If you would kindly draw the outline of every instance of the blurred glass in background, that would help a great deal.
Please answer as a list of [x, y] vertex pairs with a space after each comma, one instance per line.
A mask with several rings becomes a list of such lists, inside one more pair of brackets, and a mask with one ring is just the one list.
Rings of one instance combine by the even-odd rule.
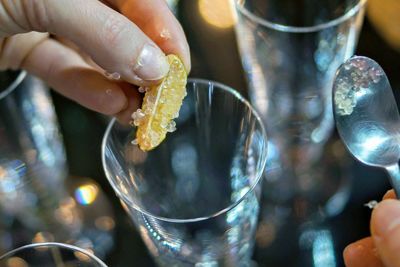
[[112, 210], [107, 200], [96, 183], [90, 180], [80, 179], [74, 182], [68, 178], [68, 168], [63, 144], [55, 112], [48, 89], [44, 83], [24, 72], [0, 72], [0, 215], [1, 219], [0, 226], [0, 251], [8, 250], [16, 246], [36, 242], [54, 241], [74, 243], [97, 252], [103, 258], [113, 245], [113, 227], [105, 227], [107, 218], [112, 219]]
[[[339, 65], [354, 53], [363, 20], [365, 0], [346, 1], [342, 0], [310, 1], [303, 2], [289, 1], [235, 0], [237, 15], [236, 33], [239, 50], [249, 86], [250, 99], [263, 118], [270, 138], [269, 147], [269, 159], [267, 167], [268, 177], [264, 192], [270, 201], [296, 205], [296, 199], [300, 199], [306, 203], [302, 218], [323, 210], [326, 215], [335, 215], [344, 207], [345, 201], [340, 202], [335, 211], [324, 207], [336, 193], [343, 191], [345, 175], [334, 175], [327, 162], [323, 160], [326, 153], [326, 144], [332, 133], [334, 126], [331, 99], [333, 76]], [[338, 169], [337, 165], [332, 169]]]

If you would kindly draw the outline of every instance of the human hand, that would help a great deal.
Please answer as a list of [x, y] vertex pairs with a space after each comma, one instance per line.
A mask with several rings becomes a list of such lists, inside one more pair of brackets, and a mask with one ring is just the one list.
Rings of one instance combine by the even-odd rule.
[[[90, 0], [0, 0], [0, 70], [22, 68], [46, 81], [49, 85], [62, 94], [88, 108], [104, 114], [114, 115], [124, 121], [129, 120], [130, 115], [139, 103], [139, 95], [132, 85], [148, 85], [156, 83], [166, 75], [169, 67], [164, 55], [172, 53], [181, 57], [188, 71], [190, 67], [190, 57], [188, 45], [182, 28], [169, 9], [164, 0], [110, 0], [106, 1]], [[106, 78], [103, 74], [105, 70], [116, 77], [121, 76], [121, 80], [113, 80]], [[49, 33], [56, 36], [50, 39]]]
[[372, 213], [370, 225], [371, 231], [371, 237], [368, 237], [355, 242], [347, 246], [343, 253], [346, 266], [349, 267], [400, 267], [400, 201], [395, 199], [396, 197], [394, 191], [390, 190], [385, 195], [383, 199], [374, 209]]

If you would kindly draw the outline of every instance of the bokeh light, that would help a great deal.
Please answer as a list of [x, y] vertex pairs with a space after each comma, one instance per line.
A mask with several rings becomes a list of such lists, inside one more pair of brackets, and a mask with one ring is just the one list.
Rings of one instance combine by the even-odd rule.
[[39, 232], [37, 233], [36, 233], [32, 240], [32, 243], [37, 243], [50, 242], [54, 242], [55, 240], [53, 234], [52, 234], [48, 232]]
[[13, 257], [7, 260], [7, 264], [6, 267], [28, 267], [28, 265], [26, 261], [19, 257]]
[[82, 205], [89, 205], [93, 203], [96, 199], [98, 195], [99, 191], [99, 190], [98, 186], [92, 183], [88, 184], [87, 184], [79, 186], [75, 191], [75, 197], [78, 203]]
[[99, 229], [105, 231], [111, 231], [115, 226], [115, 221], [109, 216], [104, 216], [97, 218], [95, 221], [95, 226]]
[[235, 21], [230, 2], [229, 0], [199, 0], [198, 5], [200, 13], [204, 20], [215, 27], [223, 29], [232, 27]]
[[[74, 256], [78, 259], [83, 262], [91, 262], [91, 258], [87, 255], [81, 252], [75, 251], [74, 254]], [[84, 249], [90, 254], [94, 254], [93, 250], [89, 249]]]

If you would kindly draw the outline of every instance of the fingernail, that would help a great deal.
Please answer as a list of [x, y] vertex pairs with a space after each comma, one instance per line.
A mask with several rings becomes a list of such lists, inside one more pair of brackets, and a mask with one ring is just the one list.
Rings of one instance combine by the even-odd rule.
[[388, 199], [381, 202], [379, 204], [373, 211], [373, 217], [372, 230], [374, 237], [377, 241], [388, 236], [396, 229], [400, 226], [400, 202], [397, 200]]
[[166, 57], [162, 51], [157, 47], [153, 44], [147, 42], [143, 47], [133, 67], [133, 70], [138, 77], [143, 80], [153, 81], [154, 80], [158, 80], [162, 78], [166, 75], [169, 70], [169, 65]]

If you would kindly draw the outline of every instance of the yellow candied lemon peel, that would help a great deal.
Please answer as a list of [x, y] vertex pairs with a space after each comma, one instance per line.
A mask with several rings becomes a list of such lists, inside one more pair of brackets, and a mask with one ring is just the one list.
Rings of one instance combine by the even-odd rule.
[[141, 150], [146, 151], [152, 150], [156, 147], [165, 139], [167, 132], [172, 132], [176, 130], [174, 119], [179, 116], [179, 111], [182, 105], [183, 100], [187, 93], [186, 92], [187, 74], [184, 66], [181, 60], [175, 55], [168, 55], [167, 58], [170, 65], [170, 69], [168, 73], [161, 83], [157, 85], [139, 89], [140, 92], [145, 92], [142, 107], [132, 114], [132, 125], [137, 126], [136, 139], [131, 142], [134, 144], [138, 144]]

